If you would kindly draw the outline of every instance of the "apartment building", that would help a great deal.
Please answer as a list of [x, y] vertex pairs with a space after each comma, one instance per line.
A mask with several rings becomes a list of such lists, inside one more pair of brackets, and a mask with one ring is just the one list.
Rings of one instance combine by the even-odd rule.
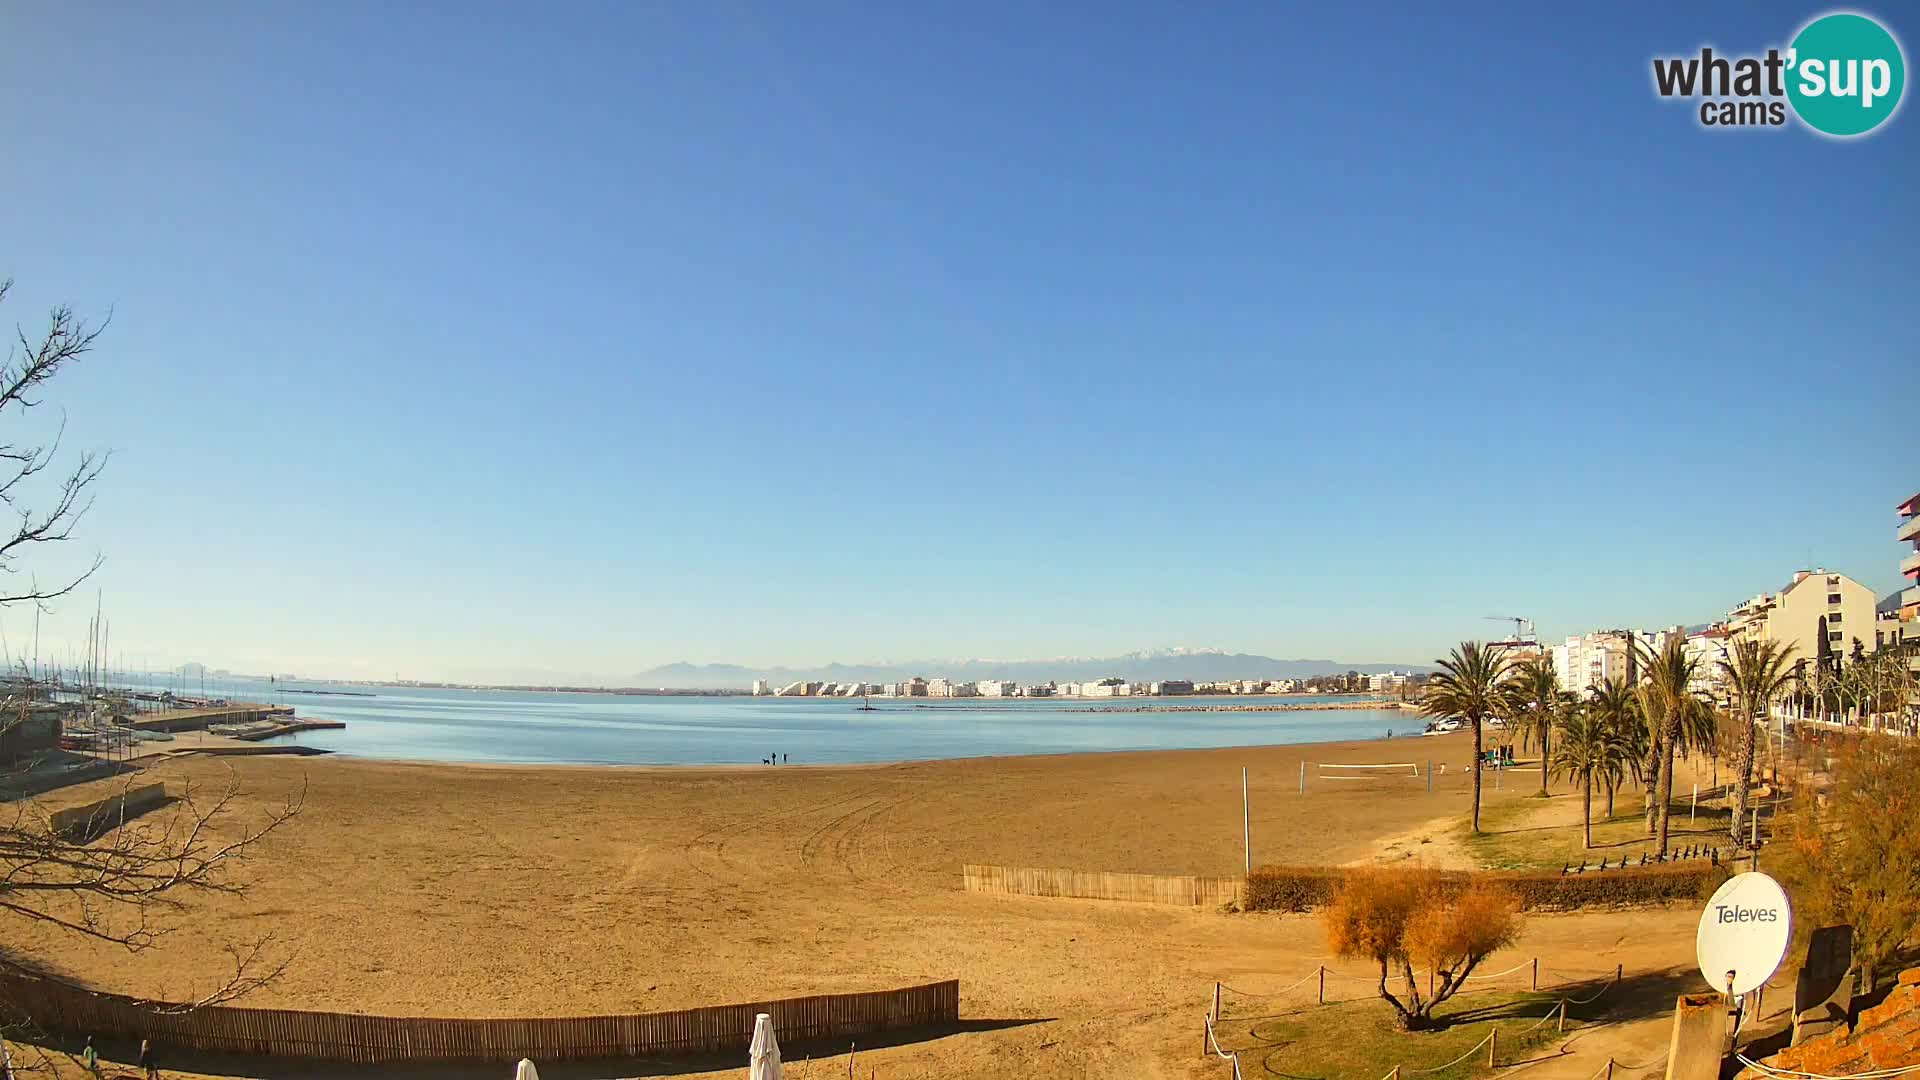
[[975, 684], [978, 696], [995, 698], [1017, 696], [1017, 684], [1011, 681], [1003, 680], [980, 680]]
[[[1554, 666], [1563, 690], [1582, 696], [1616, 678], [1627, 679], [1630, 669], [1644, 672], [1645, 660], [1663, 649], [1669, 639], [1684, 632], [1678, 627], [1658, 631], [1600, 630], [1568, 638], [1551, 649]], [[1629, 641], [1633, 642], [1639, 657], [1633, 664], [1629, 664]]]
[[1911, 549], [1899, 565], [1902, 577], [1914, 583], [1900, 592], [1897, 613], [1903, 645], [1916, 650], [1912, 662], [1916, 670], [1920, 670], [1920, 493], [1916, 493], [1895, 508], [1902, 521], [1896, 531], [1896, 539], [1903, 543], [1910, 543]]
[[1739, 604], [1730, 612], [1726, 624], [1733, 642], [1753, 638], [1785, 642], [1793, 648], [1792, 658], [1810, 660], [1821, 654], [1823, 642], [1832, 653], [1847, 653], [1857, 638], [1864, 648], [1874, 640], [1876, 598], [1871, 590], [1849, 577], [1823, 569], [1797, 571], [1792, 580], [1777, 593], [1763, 593]]

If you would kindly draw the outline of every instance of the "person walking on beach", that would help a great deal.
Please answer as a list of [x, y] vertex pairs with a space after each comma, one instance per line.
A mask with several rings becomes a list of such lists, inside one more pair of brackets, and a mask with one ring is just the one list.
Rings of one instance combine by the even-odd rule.
[[90, 1036], [86, 1040], [81, 1057], [83, 1066], [88, 1074], [96, 1080], [102, 1080], [103, 1076], [99, 1063], [98, 1055]]
[[781, 758], [781, 764], [788, 764], [788, 757], [786, 753], [782, 753]]
[[149, 1040], [143, 1039], [140, 1045], [138, 1063], [146, 1080], [160, 1080], [160, 1072], [156, 1064], [153, 1050]]

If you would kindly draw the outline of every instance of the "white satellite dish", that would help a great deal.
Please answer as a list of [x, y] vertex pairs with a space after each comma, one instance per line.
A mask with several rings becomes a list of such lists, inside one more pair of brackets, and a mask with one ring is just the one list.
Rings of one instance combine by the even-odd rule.
[[1719, 887], [1705, 906], [1697, 932], [1696, 953], [1701, 972], [1713, 989], [1739, 997], [1758, 988], [1778, 970], [1791, 941], [1791, 906], [1783, 889], [1774, 879], [1758, 871], [1738, 874]]

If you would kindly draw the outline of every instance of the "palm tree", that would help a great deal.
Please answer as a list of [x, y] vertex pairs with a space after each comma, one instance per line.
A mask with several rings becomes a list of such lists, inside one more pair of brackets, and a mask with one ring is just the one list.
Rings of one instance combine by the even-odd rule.
[[1690, 691], [1699, 661], [1687, 653], [1685, 637], [1676, 634], [1669, 638], [1659, 653], [1650, 658], [1647, 670], [1649, 695], [1658, 701], [1663, 715], [1657, 793], [1657, 852], [1663, 856], [1668, 850], [1668, 843], [1675, 753], [1683, 731], [1693, 723], [1696, 715], [1704, 709], [1704, 703]]
[[1617, 773], [1625, 748], [1606, 713], [1590, 705], [1578, 705], [1560, 711], [1558, 721], [1561, 737], [1553, 762], [1555, 770], [1580, 779], [1583, 790], [1583, 843], [1585, 848], [1592, 849], [1591, 814], [1594, 782], [1597, 776], [1603, 780]]
[[1746, 639], [1735, 643], [1729, 659], [1719, 662], [1734, 695], [1739, 732], [1738, 775], [1734, 807], [1730, 825], [1730, 835], [1736, 846], [1742, 842], [1742, 823], [1748, 809], [1748, 797], [1755, 761], [1756, 719], [1763, 721], [1768, 707], [1789, 688], [1794, 679], [1791, 644], [1774, 640]]
[[1607, 796], [1606, 815], [1609, 820], [1614, 815], [1615, 792], [1629, 773], [1637, 779], [1641, 776], [1641, 762], [1646, 754], [1646, 725], [1639, 711], [1633, 691], [1624, 678], [1616, 677], [1592, 688], [1585, 708], [1596, 716], [1608, 728], [1617, 753], [1605, 775]]
[[1640, 753], [1635, 762], [1635, 775], [1643, 793], [1646, 835], [1651, 838], [1657, 832], [1657, 805], [1655, 798], [1666, 728], [1666, 708], [1664, 700], [1650, 684], [1642, 683], [1633, 688], [1634, 711], [1643, 729], [1643, 738], [1639, 743]]
[[1426, 694], [1421, 706], [1423, 712], [1433, 717], [1465, 719], [1471, 726], [1473, 735], [1473, 779], [1472, 832], [1479, 834], [1482, 784], [1483, 723], [1486, 719], [1500, 714], [1506, 700], [1506, 684], [1511, 668], [1511, 660], [1500, 646], [1468, 641], [1452, 650], [1450, 658], [1436, 660], [1441, 671], [1429, 677]]
[[1541, 653], [1520, 658], [1514, 665], [1508, 683], [1504, 714], [1509, 721], [1528, 733], [1537, 732], [1541, 746], [1541, 778], [1539, 796], [1548, 796], [1550, 753], [1550, 731], [1565, 702], [1551, 654]]

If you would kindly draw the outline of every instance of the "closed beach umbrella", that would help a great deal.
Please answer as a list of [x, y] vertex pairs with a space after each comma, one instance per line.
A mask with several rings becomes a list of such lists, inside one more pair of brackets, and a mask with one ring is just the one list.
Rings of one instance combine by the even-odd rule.
[[523, 1058], [518, 1063], [516, 1071], [515, 1080], [539, 1080], [537, 1069], [531, 1060]]
[[750, 1065], [749, 1080], [781, 1080], [782, 1073], [779, 1049], [770, 1014], [762, 1013], [756, 1016], [755, 1028], [750, 1048]]

